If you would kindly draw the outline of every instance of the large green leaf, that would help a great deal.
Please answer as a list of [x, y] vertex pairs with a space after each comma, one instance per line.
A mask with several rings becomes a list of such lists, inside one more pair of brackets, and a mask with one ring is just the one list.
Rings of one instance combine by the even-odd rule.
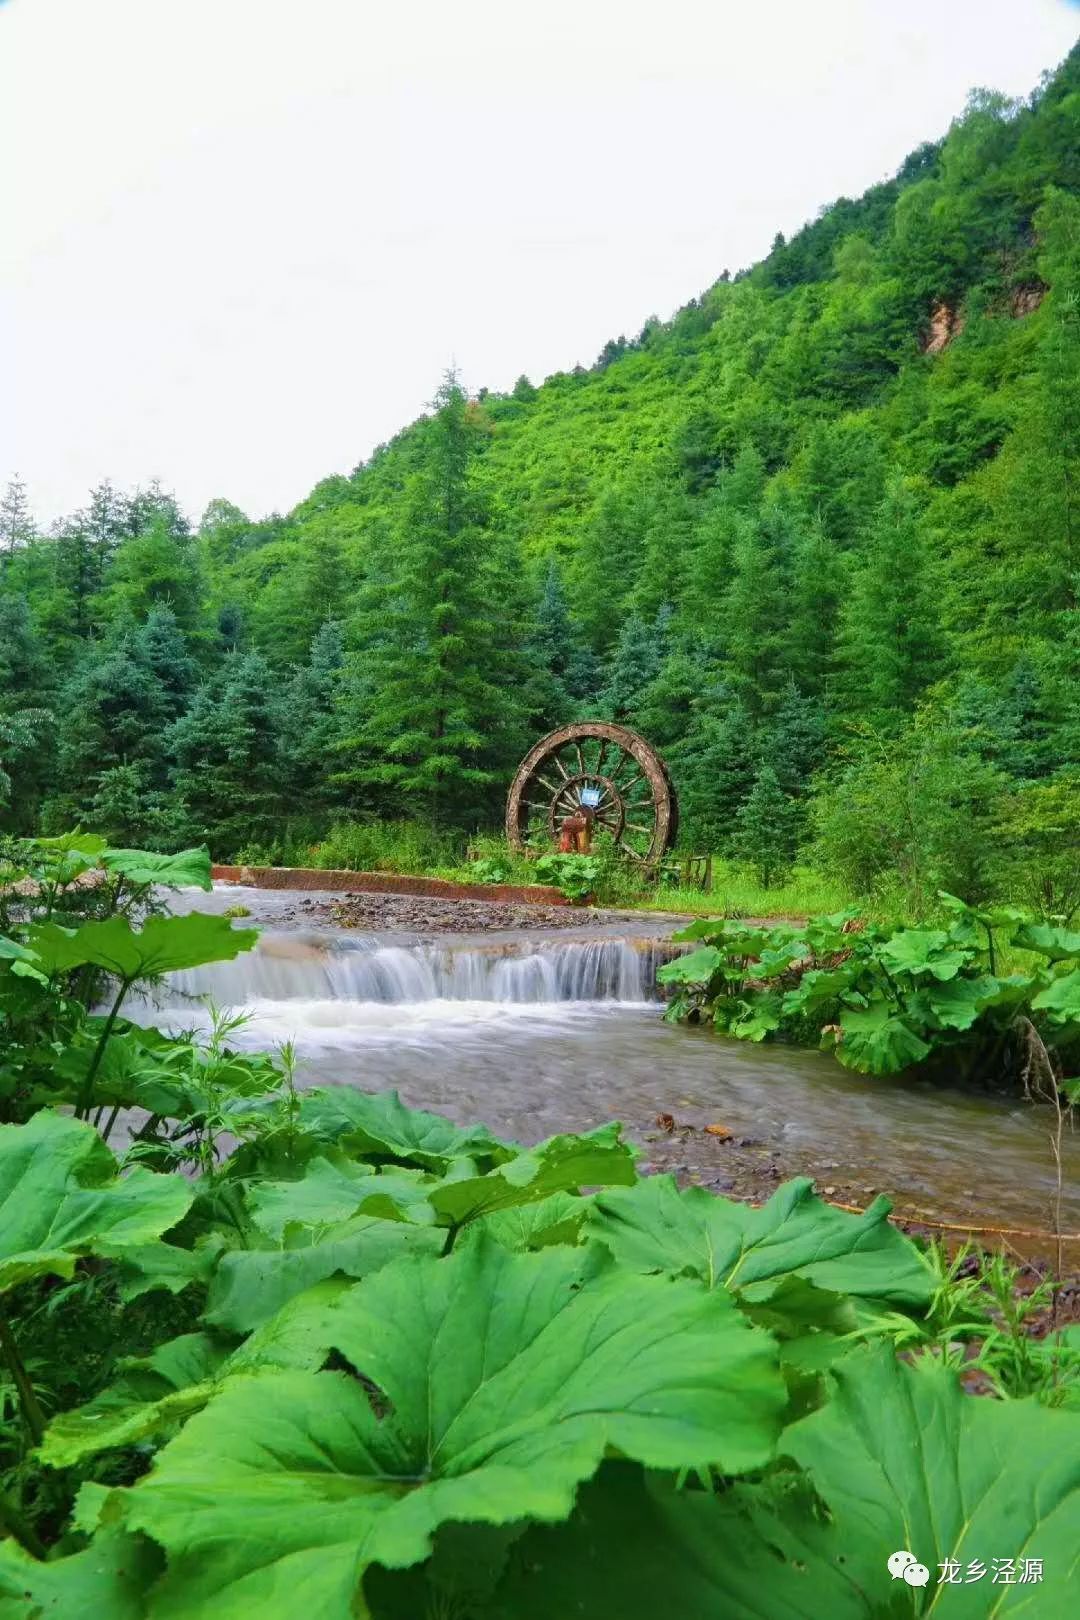
[[206, 848], [191, 848], [168, 856], [144, 851], [110, 848], [103, 854], [102, 861], [106, 868], [123, 876], [131, 883], [138, 886], [153, 884], [175, 888], [196, 887], [209, 892], [212, 888], [210, 853]]
[[584, 1135], [557, 1135], [533, 1149], [522, 1152], [483, 1176], [446, 1180], [432, 1188], [426, 1195], [439, 1220], [455, 1226], [476, 1217], [543, 1200], [552, 1193], [599, 1184], [633, 1185], [635, 1176], [633, 1151], [621, 1140], [621, 1126], [608, 1124]]
[[363, 1215], [320, 1229], [287, 1226], [278, 1245], [241, 1249], [223, 1254], [210, 1285], [205, 1317], [211, 1325], [234, 1333], [246, 1333], [279, 1311], [293, 1296], [338, 1273], [354, 1279], [364, 1277], [408, 1253], [439, 1254], [446, 1236], [436, 1228]]
[[[687, 1280], [619, 1275], [599, 1247], [515, 1255], [479, 1236], [443, 1260], [403, 1260], [340, 1296], [334, 1343], [365, 1381], [333, 1372], [232, 1380], [160, 1455], [152, 1474], [129, 1491], [112, 1493], [107, 1512], [152, 1535], [168, 1551], [169, 1571], [154, 1617], [282, 1620], [295, 1613], [296, 1591], [319, 1620], [348, 1620], [366, 1560], [402, 1568], [426, 1557], [434, 1531], [446, 1520], [508, 1524], [527, 1516], [549, 1521], [567, 1516], [578, 1484], [594, 1472], [609, 1447], [655, 1467], [709, 1466], [735, 1471], [760, 1467], [771, 1456], [785, 1395], [772, 1340], [746, 1324], [727, 1294]], [[377, 1413], [366, 1392], [371, 1383], [381, 1392]]]
[[919, 988], [906, 1002], [907, 1010], [922, 1022], [960, 1031], [969, 1030], [984, 1010], [999, 1003], [1002, 982], [988, 974], [971, 979], [958, 977], [944, 982], [931, 982]]
[[248, 1196], [248, 1206], [256, 1226], [269, 1237], [280, 1242], [287, 1226], [319, 1228], [324, 1231], [358, 1214], [377, 1215], [392, 1219], [410, 1219], [420, 1224], [433, 1224], [435, 1217], [427, 1198], [438, 1179], [423, 1171], [393, 1167], [383, 1172], [368, 1164], [354, 1161], [332, 1148], [308, 1161], [299, 1179], [257, 1181]]
[[951, 945], [946, 931], [908, 928], [900, 931], [880, 947], [880, 957], [893, 972], [904, 972], [916, 975], [928, 974], [941, 981], [953, 979], [968, 960], [968, 953]]
[[110, 1254], [157, 1237], [180, 1221], [192, 1202], [193, 1189], [179, 1177], [158, 1176], [140, 1167], [118, 1178], [113, 1155], [89, 1125], [43, 1109], [23, 1125], [0, 1126], [0, 1293], [42, 1273], [71, 1277], [78, 1257], [91, 1253]]
[[589, 1207], [588, 1198], [567, 1192], [557, 1192], [538, 1202], [521, 1205], [484, 1216], [479, 1223], [482, 1229], [505, 1247], [517, 1251], [535, 1249], [558, 1243], [574, 1244], [578, 1242]]
[[1069, 1022], [1080, 1019], [1080, 969], [1076, 969], [1053, 982], [1032, 999], [1032, 1007], [1049, 1013], [1055, 1022]]
[[566, 1525], [534, 1527], [510, 1552], [507, 1573], [486, 1613], [487, 1620], [554, 1620], [577, 1615], [593, 1620], [650, 1620], [659, 1613], [687, 1620], [896, 1620], [912, 1614], [912, 1588], [904, 1588], [900, 1609], [890, 1607], [894, 1591], [883, 1561], [877, 1583], [881, 1602], [873, 1607], [837, 1558], [829, 1525], [797, 1478], [761, 1488], [735, 1486], [720, 1494], [678, 1487], [669, 1475], [647, 1474], [624, 1462], [611, 1462], [580, 1492], [575, 1512]]
[[139, 930], [133, 929], [127, 918], [118, 915], [102, 921], [85, 922], [72, 931], [52, 922], [28, 929], [27, 942], [35, 954], [39, 968], [51, 975], [87, 965], [97, 966], [118, 977], [128, 981], [233, 958], [256, 945], [258, 930], [234, 930], [229, 919], [194, 912], [183, 916], [151, 916]]
[[784, 1184], [761, 1209], [724, 1199], [696, 1187], [680, 1192], [671, 1176], [644, 1177], [633, 1189], [598, 1193], [591, 1202], [584, 1232], [608, 1245], [619, 1264], [640, 1272], [690, 1272], [711, 1287], [743, 1288], [795, 1274], [823, 1289], [918, 1308], [930, 1303], [933, 1275], [912, 1242], [888, 1223], [889, 1202], [880, 1197], [861, 1216], [836, 1209], [814, 1195], [812, 1181], [801, 1177]]
[[[903, 1367], [889, 1347], [858, 1351], [836, 1365], [834, 1399], [786, 1431], [779, 1446], [807, 1470], [807, 1476], [777, 1474], [760, 1485], [737, 1485], [719, 1493], [674, 1488], [672, 1480], [611, 1463], [581, 1492], [575, 1514], [566, 1526], [533, 1529], [511, 1552], [508, 1573], [491, 1608], [491, 1620], [544, 1620], [571, 1613], [642, 1620], [658, 1611], [719, 1620], [889, 1620], [932, 1614], [946, 1620], [985, 1620], [990, 1615], [1029, 1620], [1062, 1620], [1073, 1611], [1080, 1556], [1080, 1414], [1052, 1411], [1032, 1401], [998, 1402], [965, 1396], [947, 1370]], [[921, 1590], [891, 1576], [888, 1559], [905, 1549], [929, 1570], [929, 1583]], [[1042, 1559], [1043, 1580], [1018, 1580], [1026, 1558]], [[940, 1579], [950, 1559], [960, 1580]], [[812, 1485], [829, 1510], [826, 1515], [808, 1488]]]
[[859, 1072], [881, 1074], [896, 1073], [921, 1061], [929, 1055], [931, 1047], [917, 1035], [906, 1021], [894, 1013], [890, 1004], [883, 997], [874, 1000], [864, 1009], [845, 1008], [840, 1017], [840, 1037], [833, 1032], [823, 1032], [823, 1044], [830, 1045], [840, 1063]]
[[105, 1531], [96, 1536], [91, 1546], [70, 1556], [48, 1561], [37, 1561], [12, 1540], [0, 1540], [0, 1620], [146, 1620], [146, 1593], [160, 1572], [162, 1560], [158, 1549], [143, 1539]]
[[[988, 1615], [1023, 1615], [1025, 1620], [1059, 1620], [1072, 1610], [1080, 1567], [1080, 1413], [1050, 1410], [1031, 1399], [1000, 1402], [966, 1396], [949, 1370], [899, 1364], [889, 1347], [856, 1352], [833, 1369], [834, 1395], [827, 1405], [787, 1430], [781, 1448], [802, 1466], [829, 1507], [836, 1530], [835, 1545], [849, 1575], [883, 1605], [889, 1594], [883, 1574], [890, 1553], [907, 1548], [932, 1572], [930, 1585], [915, 1594], [909, 1613], [932, 1612], [948, 1620], [981, 1620]], [[993, 1559], [1041, 1558], [1045, 1577], [1041, 1583], [990, 1583]], [[963, 1574], [974, 1559], [988, 1571], [983, 1579], [959, 1584], [939, 1581], [940, 1567], [949, 1558], [959, 1563]]]
[[443, 1117], [405, 1107], [397, 1092], [367, 1093], [346, 1085], [315, 1089], [305, 1095], [301, 1107], [301, 1122], [305, 1128], [329, 1141], [338, 1143], [350, 1154], [395, 1160], [443, 1174], [453, 1159], [468, 1155], [485, 1166], [501, 1163], [518, 1150], [499, 1141], [482, 1125], [459, 1128]]
[[715, 946], [702, 946], [661, 966], [657, 972], [658, 981], [664, 984], [707, 985], [723, 961], [722, 953]]
[[1019, 948], [1037, 953], [1054, 961], [1070, 959], [1080, 957], [1080, 933], [1072, 931], [1061, 926], [1044, 923], [1026, 923], [1015, 935], [1013, 942]]
[[229, 1355], [228, 1346], [202, 1333], [191, 1333], [162, 1345], [146, 1357], [127, 1361], [119, 1378], [84, 1405], [58, 1414], [50, 1423], [39, 1451], [43, 1461], [53, 1467], [69, 1467], [98, 1452], [135, 1443], [176, 1425], [203, 1406], [213, 1389], [215, 1373]]

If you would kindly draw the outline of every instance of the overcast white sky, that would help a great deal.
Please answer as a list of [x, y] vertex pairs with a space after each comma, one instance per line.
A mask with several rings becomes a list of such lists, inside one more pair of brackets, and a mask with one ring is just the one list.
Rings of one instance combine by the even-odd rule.
[[508, 388], [523, 370], [534, 379], [594, 359], [608, 336], [636, 333], [651, 312], [666, 316], [728, 268], [748, 265], [828, 202], [890, 174], [914, 145], [942, 133], [975, 84], [1024, 94], [1074, 43], [1080, 11], [1066, 0], [396, 0], [0, 0], [2, 366], [0, 480], [18, 470], [42, 520], [74, 508], [104, 475], [125, 487], [158, 476], [194, 515], [219, 494], [255, 515], [296, 504], [320, 477], [349, 468], [421, 411], [452, 359], [470, 387]]

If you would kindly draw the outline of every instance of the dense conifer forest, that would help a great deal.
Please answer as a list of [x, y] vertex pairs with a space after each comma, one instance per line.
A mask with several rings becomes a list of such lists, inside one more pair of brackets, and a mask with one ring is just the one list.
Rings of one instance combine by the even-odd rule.
[[866, 894], [889, 885], [916, 911], [942, 885], [973, 899], [999, 892], [1061, 912], [1075, 907], [1080, 807], [1080, 48], [1023, 103], [978, 90], [942, 141], [925, 145], [859, 200], [841, 198], [754, 268], [721, 277], [674, 316], [602, 343], [596, 362], [497, 394], [445, 378], [428, 413], [350, 472], [326, 478], [291, 513], [253, 519], [221, 497], [193, 523], [160, 486], [125, 493], [102, 481], [82, 509], [42, 532], [16, 479], [0, 511], [0, 827], [15, 834], [91, 825], [115, 842], [289, 859], [338, 821], [407, 816], [442, 829], [493, 826], [514, 763], [537, 734], [570, 717], [598, 716], [632, 723], [664, 752], [680, 792], [684, 847], [745, 860], [770, 875], [801, 861]]

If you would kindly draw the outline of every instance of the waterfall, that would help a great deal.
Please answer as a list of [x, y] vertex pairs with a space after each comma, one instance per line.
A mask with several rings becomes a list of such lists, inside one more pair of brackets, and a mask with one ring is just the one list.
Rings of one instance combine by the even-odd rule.
[[265, 1002], [340, 1002], [393, 1005], [439, 1002], [517, 1004], [543, 1004], [563, 1002], [642, 1002], [656, 998], [656, 968], [675, 953], [665, 941], [604, 938], [584, 941], [534, 941], [489, 947], [475, 945], [371, 946], [351, 940], [314, 941], [293, 935], [265, 934], [254, 951], [230, 961], [171, 975], [156, 1000], [172, 1004], [210, 996], [220, 1006], [245, 1006]]

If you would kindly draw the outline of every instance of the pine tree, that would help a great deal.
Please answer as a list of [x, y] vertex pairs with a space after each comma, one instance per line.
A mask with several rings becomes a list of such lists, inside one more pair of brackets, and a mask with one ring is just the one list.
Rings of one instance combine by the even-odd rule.
[[662, 609], [653, 621], [647, 623], [633, 613], [623, 623], [610, 660], [606, 668], [604, 685], [598, 696], [598, 710], [606, 718], [633, 723], [649, 687], [659, 674], [665, 656], [670, 610]]
[[280, 708], [272, 669], [258, 653], [231, 654], [220, 672], [198, 691], [188, 711], [165, 732], [164, 745], [173, 762], [172, 782], [183, 809], [185, 835], [196, 841], [207, 841], [218, 855], [233, 854], [247, 842], [272, 837], [282, 807], [284, 788]]
[[649, 509], [647, 493], [637, 487], [608, 489], [600, 500], [594, 518], [584, 534], [571, 579], [573, 602], [595, 652], [608, 652], [618, 636], [635, 580], [639, 573]]
[[198, 665], [191, 655], [188, 642], [171, 606], [160, 603], [150, 608], [144, 623], [137, 628], [132, 637], [134, 656], [160, 682], [164, 695], [165, 710], [171, 720], [175, 718], [185, 709], [198, 681]]
[[203, 615], [204, 585], [196, 543], [185, 530], [180, 532], [162, 507], [144, 500], [135, 515], [143, 526], [118, 547], [111, 567], [108, 592], [110, 613], [116, 621], [144, 619], [156, 605], [169, 606], [178, 623], [187, 631], [199, 629]]
[[448, 372], [426, 430], [420, 464], [407, 483], [394, 553], [386, 559], [391, 578], [374, 586], [357, 621], [369, 701], [353, 740], [359, 757], [350, 774], [361, 785], [382, 792], [383, 802], [443, 821], [459, 816], [469, 822], [491, 803], [501, 764], [523, 741], [521, 691], [527, 672], [515, 603], [518, 596], [501, 540], [490, 525], [488, 505], [476, 471], [482, 430], [455, 375]]
[[753, 726], [746, 708], [729, 693], [725, 697], [718, 695], [714, 709], [698, 714], [681, 744], [671, 749], [666, 756], [677, 786], [680, 809], [680, 843], [699, 854], [731, 854], [737, 829], [737, 813], [751, 790], [756, 770]]
[[0, 554], [11, 558], [17, 550], [25, 546], [32, 540], [35, 531], [26, 494], [26, 486], [19, 476], [14, 476], [8, 483], [0, 504]]
[[579, 712], [590, 710], [596, 706], [600, 666], [571, 617], [560, 570], [556, 562], [550, 561], [535, 613], [528, 645], [529, 658], [534, 670], [529, 710], [537, 729], [547, 730], [565, 722]]
[[792, 549], [790, 596], [785, 634], [786, 646], [785, 663], [791, 678], [801, 691], [827, 701], [838, 671], [838, 639], [841, 608], [848, 586], [848, 558], [828, 536], [821, 521], [815, 517], [802, 526]]
[[764, 764], [760, 767], [748, 797], [737, 813], [738, 833], [735, 845], [743, 859], [751, 865], [759, 882], [767, 889], [789, 872], [797, 849], [798, 815], [794, 802], [783, 790], [772, 767]]
[[788, 663], [789, 570], [792, 547], [793, 514], [777, 501], [764, 505], [756, 521], [745, 519], [733, 551], [731, 583], [723, 604], [724, 642], [730, 680], [753, 714], [767, 712], [775, 703], [789, 676]]
[[801, 800], [808, 796], [814, 774], [825, 764], [826, 723], [824, 711], [818, 701], [801, 693], [793, 683], [783, 693], [779, 706], [768, 724], [761, 742], [763, 762], [772, 769], [783, 791], [792, 799]]
[[913, 497], [900, 479], [894, 479], [877, 513], [843, 613], [840, 640], [841, 676], [838, 684], [848, 711], [868, 717], [872, 723], [895, 726], [942, 670], [941, 645], [920, 518]]
[[159, 679], [137, 653], [131, 634], [116, 635], [104, 648], [94, 645], [87, 648], [63, 689], [58, 706], [57, 802], [52, 815], [53, 821], [85, 821], [98, 777], [116, 767], [130, 765], [139, 768], [139, 779], [148, 789], [151, 783], [164, 784], [163, 733], [172, 715], [167, 695]]
[[345, 661], [344, 637], [340, 623], [329, 619], [313, 637], [308, 662], [295, 671], [282, 697], [280, 750], [288, 803], [304, 813], [332, 805], [340, 799], [340, 791], [334, 779], [341, 768], [338, 746], [341, 733], [339, 697]]

